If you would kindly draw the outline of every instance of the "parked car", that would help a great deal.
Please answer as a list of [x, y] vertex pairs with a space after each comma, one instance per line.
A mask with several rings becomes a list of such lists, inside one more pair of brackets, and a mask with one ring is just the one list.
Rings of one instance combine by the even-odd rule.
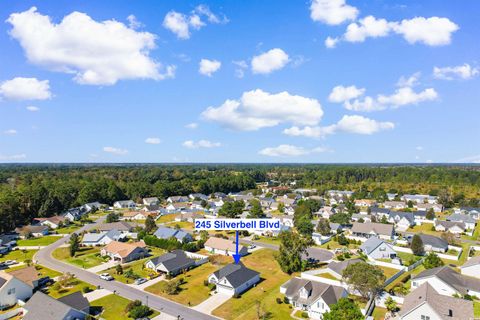
[[16, 260], [7, 260], [3, 263], [7, 266], [10, 266], [18, 263], [17, 262]]
[[256, 248], [256, 245], [253, 244], [251, 245], [247, 248], [252, 249]]
[[111, 276], [111, 275], [107, 273], [104, 273], [100, 275], [100, 278], [107, 281], [111, 281], [114, 280], [113, 276]]
[[135, 285], [139, 285], [144, 283], [147, 282], [147, 279], [143, 278], [137, 278], [134, 282]]
[[39, 287], [40, 287], [53, 284], [54, 281], [48, 276], [41, 278], [38, 280], [38, 283]]

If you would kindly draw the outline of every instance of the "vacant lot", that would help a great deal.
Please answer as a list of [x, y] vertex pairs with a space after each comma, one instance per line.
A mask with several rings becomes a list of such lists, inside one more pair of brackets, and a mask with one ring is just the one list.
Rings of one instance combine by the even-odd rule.
[[51, 244], [57, 241], [62, 238], [59, 236], [45, 236], [36, 238], [28, 239], [21, 239], [17, 241], [17, 245], [20, 246], [46, 246]]
[[[101, 318], [112, 320], [124, 320], [131, 319], [125, 311], [126, 306], [130, 303], [130, 300], [114, 294], [112, 294], [96, 300], [95, 300], [90, 303], [91, 308], [94, 312], [97, 311], [101, 312]], [[159, 314], [159, 312], [155, 311], [149, 318], [153, 318]]]
[[96, 247], [81, 247], [74, 257], [70, 257], [69, 247], [62, 247], [56, 249], [52, 254], [55, 259], [64, 261], [78, 267], [87, 269], [101, 264], [106, 261], [100, 255], [100, 248]]
[[268, 249], [261, 249], [248, 256], [242, 258], [242, 262], [248, 267], [261, 273], [262, 281], [246, 292], [239, 298], [232, 298], [218, 308], [213, 311], [213, 315], [227, 319], [257, 319], [257, 307], [259, 303], [262, 310], [270, 312], [270, 319], [290, 319], [291, 310], [287, 304], [277, 304], [275, 300], [278, 297], [283, 300], [283, 295], [280, 294], [279, 287], [292, 277], [282, 272], [274, 257], [275, 251]]

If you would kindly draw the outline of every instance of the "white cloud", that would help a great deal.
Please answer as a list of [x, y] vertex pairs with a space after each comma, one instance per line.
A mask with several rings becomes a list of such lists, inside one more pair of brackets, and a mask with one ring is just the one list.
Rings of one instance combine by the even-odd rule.
[[357, 8], [346, 4], [345, 0], [312, 0], [310, 8], [311, 16], [312, 20], [321, 22], [325, 23], [329, 25], [338, 25], [346, 21], [351, 20], [355, 20], [359, 12]]
[[226, 100], [220, 107], [209, 107], [202, 113], [202, 117], [207, 120], [217, 122], [226, 127], [233, 129], [247, 131], [257, 130], [266, 127], [272, 127], [284, 123], [291, 123], [299, 125], [316, 125], [320, 120], [323, 115], [323, 110], [318, 100], [296, 95], [292, 95], [287, 92], [281, 92], [274, 95], [259, 89], [248, 91], [244, 92], [239, 100]]
[[345, 115], [337, 122], [338, 123], [323, 127], [317, 126], [312, 127], [308, 126], [301, 128], [294, 126], [283, 131], [284, 134], [292, 136], [302, 136], [312, 138], [323, 138], [327, 136], [341, 132], [356, 134], [369, 135], [386, 130], [391, 130], [396, 126], [391, 122], [381, 122], [358, 115]]
[[452, 161], [452, 162], [457, 163], [480, 163], [480, 154], [476, 155], [466, 157]]
[[408, 87], [396, 89], [395, 93], [389, 96], [379, 95], [377, 99], [380, 104], [386, 105], [390, 105], [394, 107], [398, 107], [406, 105], [415, 104], [425, 101], [430, 101], [438, 99], [438, 93], [432, 88], [428, 88], [420, 92], [414, 92], [412, 88]]
[[7, 129], [9, 130], [5, 130], [3, 133], [6, 135], [15, 135], [17, 134], [17, 130], [13, 129]]
[[145, 140], [145, 143], [150, 144], [159, 144], [161, 143], [161, 139], [157, 137], [150, 137]]
[[222, 143], [218, 142], [212, 142], [208, 140], [200, 140], [196, 142], [192, 140], [186, 140], [188, 141], [184, 141], [182, 145], [187, 148], [191, 149], [206, 148], [213, 148], [220, 147]]
[[243, 60], [239, 60], [241, 61], [232, 61], [233, 64], [237, 66], [237, 67], [235, 70], [235, 76], [238, 78], [243, 78], [245, 73], [245, 71], [244, 70], [248, 68], [248, 64]]
[[35, 106], [27, 106], [26, 108], [27, 110], [32, 112], [36, 112], [40, 110], [41, 109]]
[[108, 147], [103, 147], [103, 151], [109, 153], [116, 155], [124, 155], [128, 154], [128, 150], [120, 148], [113, 147], [107, 146]]
[[0, 95], [7, 99], [14, 100], [44, 100], [49, 99], [53, 96], [50, 91], [49, 80], [40, 80], [33, 78], [17, 77], [10, 80], [5, 81], [0, 84]]
[[217, 72], [220, 68], [221, 66], [221, 62], [216, 60], [201, 59], [200, 63], [199, 64], [199, 73], [206, 76], [211, 77], [213, 73]]
[[363, 95], [366, 89], [362, 88], [358, 88], [354, 85], [346, 87], [341, 85], [340, 85], [333, 88], [328, 98], [330, 102], [338, 103], [342, 103], [349, 100], [357, 98]]
[[310, 149], [306, 149], [302, 147], [294, 146], [292, 145], [282, 144], [276, 147], [268, 147], [263, 149], [259, 151], [259, 154], [272, 157], [293, 157], [311, 154], [312, 153], [317, 153], [330, 151], [328, 149], [321, 147]]
[[470, 79], [478, 75], [480, 70], [478, 68], [472, 67], [466, 63], [460, 66], [448, 67], [434, 67], [433, 74], [434, 78], [439, 79], [448, 80], [461, 79], [465, 80]]
[[416, 150], [421, 151], [424, 149], [422, 146], [418, 146], [417, 145]]
[[6, 155], [1, 155], [0, 153], [0, 161], [17, 161], [26, 159], [26, 154], [22, 154]]
[[372, 16], [367, 16], [366, 18], [360, 19], [358, 23], [352, 23], [348, 26], [345, 34], [344, 35], [344, 39], [349, 42], [363, 42], [366, 38], [370, 37], [375, 38], [380, 37], [384, 37], [388, 35], [391, 29], [391, 23], [384, 19], [377, 19]]
[[329, 36], [328, 36], [324, 42], [326, 47], [329, 48], [335, 48], [337, 44], [340, 40], [339, 38], [333, 38]]
[[190, 129], [196, 129], [198, 127], [198, 123], [192, 122], [194, 123], [190, 123], [184, 126], [187, 128]]
[[201, 18], [205, 16], [208, 22], [214, 24], [227, 23], [228, 19], [224, 16], [221, 18], [211, 12], [209, 8], [205, 5], [198, 5], [189, 15], [173, 11], [168, 12], [164, 18], [163, 25], [164, 27], [172, 32], [180, 39], [189, 39], [191, 35], [191, 28], [198, 30], [207, 25]]
[[344, 107], [348, 110], [360, 112], [367, 112], [378, 111], [386, 109], [386, 106], [381, 104], [375, 99], [369, 96], [366, 96], [363, 100], [359, 99], [356, 99], [352, 101], [347, 101], [344, 103]]
[[420, 72], [417, 72], [407, 78], [403, 76], [399, 79], [396, 85], [398, 86], [396, 87], [413, 87], [419, 84], [419, 78], [421, 74]]
[[13, 26], [9, 34], [14, 38], [19, 41], [30, 63], [45, 67], [53, 71], [62, 72], [75, 75], [74, 80], [80, 84], [101, 85], [114, 85], [118, 80], [127, 79], [152, 79], [159, 80], [174, 77], [175, 66], [164, 67], [149, 56], [150, 51], [155, 48], [155, 35], [147, 32], [138, 32], [115, 20], [109, 20], [97, 22], [85, 13], [74, 12], [64, 17], [62, 21], [57, 24], [53, 23], [49, 16], [38, 13], [37, 8], [33, 7], [25, 12], [11, 14], [7, 21]]
[[274, 71], [282, 69], [290, 60], [288, 54], [283, 51], [283, 50], [279, 48], [275, 48], [252, 58], [251, 64], [252, 72], [259, 74], [268, 74]]
[[144, 27], [143, 23], [142, 23], [139, 21], [137, 19], [135, 15], [132, 14], [127, 17], [127, 21], [129, 22], [129, 28], [134, 29], [138, 29]]

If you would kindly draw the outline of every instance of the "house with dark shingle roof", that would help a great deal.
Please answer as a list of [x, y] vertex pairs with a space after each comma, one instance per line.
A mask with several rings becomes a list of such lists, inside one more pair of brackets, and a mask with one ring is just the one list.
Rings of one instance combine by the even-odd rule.
[[285, 294], [285, 296], [294, 308], [298, 308], [307, 312], [310, 319], [322, 319], [323, 314], [330, 311], [330, 307], [338, 302], [339, 299], [348, 296], [348, 292], [342, 287], [296, 277], [289, 280], [280, 287], [280, 293]]
[[216, 285], [216, 292], [227, 294], [233, 296], [238, 295], [247, 290], [254, 285], [260, 281], [260, 275], [259, 273], [244, 266], [240, 261], [238, 264], [229, 264], [211, 274], [208, 279], [208, 282]]
[[409, 228], [415, 225], [415, 219], [413, 213], [409, 212], [391, 211], [390, 212], [388, 218], [388, 222], [396, 224], [395, 225], [397, 230], [404, 231], [405, 231]]
[[473, 277], [480, 278], [480, 256], [476, 256], [471, 258], [465, 262], [461, 267], [460, 265], [461, 274], [464, 275]]
[[371, 223], [353, 223], [351, 230], [353, 236], [362, 238], [367, 239], [371, 237], [377, 237], [388, 240], [393, 239], [395, 232], [394, 226], [390, 224], [375, 223], [369, 222]]
[[474, 229], [476, 225], [476, 221], [472, 216], [464, 214], [455, 214], [455, 213], [448, 216], [446, 218], [447, 221], [458, 222], [462, 222], [465, 224], [466, 228], [472, 230]]
[[176, 275], [195, 266], [195, 259], [189, 258], [183, 250], [175, 250], [164, 254], [158, 257], [153, 258], [146, 262], [145, 267], [149, 269], [164, 273], [170, 275]]
[[[444, 253], [449, 250], [448, 249], [448, 242], [443, 239], [442, 238], [431, 235], [424, 234], [420, 233], [421, 234], [418, 234], [422, 241], [424, 246], [424, 250], [428, 252], [432, 251], [437, 252]], [[412, 238], [409, 240], [411, 243]]]
[[25, 315], [23, 316], [23, 320], [70, 320], [74, 319], [82, 320], [87, 318], [87, 313], [74, 307], [82, 308], [86, 309], [88, 302], [81, 294], [80, 292], [74, 293], [57, 300], [39, 291], [37, 291], [28, 302], [24, 305]]
[[462, 222], [445, 221], [441, 220], [436, 220], [435, 223], [435, 229], [436, 231], [445, 232], [449, 232], [453, 234], [460, 234], [466, 231], [466, 225]]
[[333, 261], [328, 264], [326, 269], [324, 271], [330, 274], [336, 278], [340, 280], [342, 278], [343, 272], [349, 265], [357, 263], [364, 262], [362, 259], [352, 259], [341, 261]]
[[403, 303], [399, 316], [399, 320], [415, 320], [419, 319], [440, 320], [458, 320], [473, 319], [474, 315], [473, 310], [473, 302], [471, 301], [440, 294], [428, 282], [423, 284], [406, 296]]

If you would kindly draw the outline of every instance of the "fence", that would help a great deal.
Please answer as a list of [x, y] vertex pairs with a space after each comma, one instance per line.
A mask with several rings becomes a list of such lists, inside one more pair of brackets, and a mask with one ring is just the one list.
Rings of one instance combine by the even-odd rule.
[[336, 280], [319, 277], [310, 273], [306, 272], [302, 272], [301, 274], [301, 278], [318, 282], [320, 282], [332, 285], [339, 286], [343, 287], [348, 290], [348, 285], [340, 281]]
[[419, 266], [419, 265], [423, 263], [424, 258], [423, 258], [419, 260], [413, 264], [407, 267], [407, 271], [410, 271], [414, 269]]
[[195, 260], [195, 265], [198, 266], [203, 264], [207, 262], [208, 262], [208, 256], [203, 255], [195, 253], [185, 251], [186, 256], [190, 258]]

